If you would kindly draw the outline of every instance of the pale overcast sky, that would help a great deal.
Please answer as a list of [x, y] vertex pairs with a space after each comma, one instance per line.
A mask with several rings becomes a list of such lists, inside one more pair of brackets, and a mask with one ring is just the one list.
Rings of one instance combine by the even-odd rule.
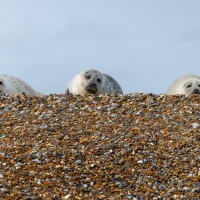
[[0, 0], [0, 62], [1, 74], [8, 74], [19, 77], [35, 89], [45, 94], [56, 93], [60, 94], [65, 92], [66, 87], [71, 78], [85, 69], [89, 68], [93, 68], [110, 75], [118, 81], [122, 88], [125, 94], [133, 92], [153, 93], [157, 94], [161, 93], [165, 93], [168, 87], [175, 79], [184, 74], [192, 73], [200, 76], [200, 0], [194, 0], [86, 0], [28, 0]]

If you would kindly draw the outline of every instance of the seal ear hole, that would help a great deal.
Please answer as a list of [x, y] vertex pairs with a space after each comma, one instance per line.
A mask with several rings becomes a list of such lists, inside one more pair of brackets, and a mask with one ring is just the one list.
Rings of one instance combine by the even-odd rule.
[[98, 83], [101, 83], [101, 79], [99, 77], [97, 80]]
[[91, 77], [92, 76], [88, 75], [87, 74], [86, 79], [90, 79]]

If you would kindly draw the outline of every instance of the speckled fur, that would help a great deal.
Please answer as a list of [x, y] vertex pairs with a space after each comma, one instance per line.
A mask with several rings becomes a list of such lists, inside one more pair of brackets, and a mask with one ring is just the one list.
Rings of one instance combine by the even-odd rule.
[[115, 80], [110, 76], [106, 74], [104, 74], [96, 70], [92, 69], [88, 69], [81, 72], [81, 73], [72, 78], [68, 85], [65, 93], [67, 94], [71, 93], [76, 94], [85, 94], [92, 93], [97, 95], [103, 93], [119, 94], [123, 94], [123, 92], [120, 86], [117, 82], [116, 80]]

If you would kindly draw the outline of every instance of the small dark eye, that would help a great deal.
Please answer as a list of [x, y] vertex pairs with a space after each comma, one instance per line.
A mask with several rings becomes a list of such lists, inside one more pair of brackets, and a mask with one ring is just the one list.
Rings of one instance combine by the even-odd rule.
[[4, 84], [2, 83], [4, 82], [0, 81], [0, 85]]
[[101, 83], [101, 79], [97, 78], [99, 79], [97, 79], [98, 83]]
[[88, 75], [87, 74], [86, 79], [90, 79], [92, 77]]
[[190, 85], [187, 85], [187, 89], [188, 88], [192, 87], [192, 84], [188, 84]]

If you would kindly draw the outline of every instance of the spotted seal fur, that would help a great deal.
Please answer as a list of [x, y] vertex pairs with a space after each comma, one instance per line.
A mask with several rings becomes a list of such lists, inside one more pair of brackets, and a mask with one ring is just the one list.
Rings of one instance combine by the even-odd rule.
[[103, 93], [119, 94], [123, 94], [123, 92], [118, 82], [113, 78], [110, 75], [104, 74], [94, 69], [86, 69], [71, 79], [71, 80], [68, 85], [65, 93], [68, 94], [70, 93], [75, 94], [82, 94], [80, 95], [87, 94], [95, 94], [97, 95]]

